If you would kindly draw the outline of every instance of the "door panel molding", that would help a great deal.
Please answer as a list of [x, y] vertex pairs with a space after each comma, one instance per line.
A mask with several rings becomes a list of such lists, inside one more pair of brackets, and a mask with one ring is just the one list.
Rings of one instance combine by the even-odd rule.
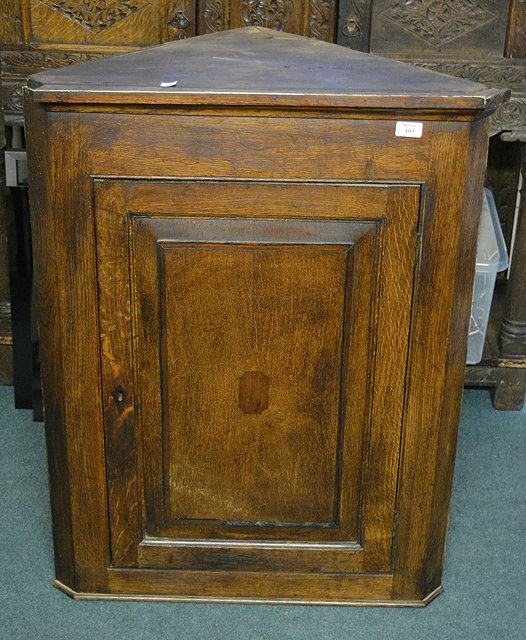
[[[112, 566], [195, 568], [212, 564], [256, 570], [333, 570], [390, 572], [394, 528], [394, 514], [413, 275], [419, 214], [419, 185], [246, 180], [125, 180], [92, 178], [97, 225], [97, 254], [101, 308], [101, 344], [108, 467], [115, 471], [107, 478], [112, 527]], [[166, 506], [166, 459], [163, 403], [151, 401], [160, 396], [159, 310], [152, 300], [164, 300], [158, 274], [166, 270], [166, 255], [209, 252], [253, 253], [256, 246], [261, 256], [277, 255], [319, 252], [345, 255], [351, 268], [340, 321], [341, 353], [337, 412], [339, 425], [353, 425], [339, 428], [335, 486], [343, 480], [342, 460], [354, 479], [333, 493], [333, 518], [319, 521], [279, 520], [251, 524], [245, 519], [216, 522], [205, 519], [171, 518]], [[389, 327], [382, 305], [403, 309], [398, 328]], [[151, 354], [151, 375], [141, 375], [141, 354]], [[395, 411], [382, 412], [381, 403], [390, 402], [391, 395], [401, 398]], [[381, 414], [390, 416], [388, 424], [382, 424]], [[358, 349], [345, 348], [355, 340]], [[380, 364], [384, 369], [380, 377], [376, 372]], [[144, 285], [151, 274], [150, 290]], [[370, 368], [352, 359], [355, 355]], [[187, 272], [179, 270], [179, 281]], [[386, 469], [379, 465], [387, 457]], [[118, 319], [112, 312], [121, 309]]]

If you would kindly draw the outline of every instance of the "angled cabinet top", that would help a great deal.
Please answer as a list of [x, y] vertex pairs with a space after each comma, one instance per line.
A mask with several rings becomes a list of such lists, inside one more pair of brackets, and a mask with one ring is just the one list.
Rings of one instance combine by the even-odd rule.
[[[382, 58], [313, 39], [258, 27], [248, 27], [173, 42], [121, 55], [36, 74], [31, 77], [29, 87], [37, 100], [46, 103], [143, 104], [176, 105], [200, 104], [321, 107], [326, 108], [478, 111], [492, 109], [508, 95], [505, 90], [486, 89], [483, 85], [417, 68], [408, 64]], [[161, 87], [162, 83], [175, 83], [175, 86]]]

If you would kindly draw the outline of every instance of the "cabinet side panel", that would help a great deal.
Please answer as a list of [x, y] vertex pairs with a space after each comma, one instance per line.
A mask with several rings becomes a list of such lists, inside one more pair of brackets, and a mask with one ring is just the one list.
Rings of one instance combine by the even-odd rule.
[[467, 341], [469, 326], [477, 245], [477, 235], [482, 204], [482, 189], [487, 155], [489, 119], [473, 123], [469, 132], [470, 141], [466, 145], [468, 173], [464, 182], [462, 210], [462, 223], [455, 261], [455, 285], [453, 295], [454, 303], [450, 329], [449, 346], [447, 354], [447, 373], [443, 397], [438, 446], [438, 457], [435, 469], [434, 490], [430, 529], [430, 536], [426, 562], [428, 574], [427, 578], [426, 591], [430, 592], [440, 584], [443, 562], [443, 556], [446, 537], [459, 422], [465, 372]]
[[436, 122], [429, 168], [429, 179], [425, 193], [421, 261], [415, 289], [408, 389], [398, 501], [398, 547], [393, 594], [393, 598], [410, 599], [424, 597], [440, 584], [442, 562], [463, 383], [476, 244], [486, 146], [487, 125], [483, 123], [461, 124]]
[[57, 273], [59, 269], [56, 258], [56, 237], [53, 220], [54, 209], [50, 205], [50, 198], [47, 177], [49, 172], [46, 160], [50, 152], [46, 113], [41, 106], [27, 98], [25, 107], [32, 221], [34, 281], [38, 314], [38, 328], [40, 340], [40, 364], [44, 396], [45, 423], [56, 574], [57, 578], [68, 585], [75, 585], [72, 525], [65, 417], [63, 398], [59, 390], [64, 388], [60, 312], [60, 298]]
[[[41, 122], [29, 116], [29, 126], [34, 162], [31, 166], [32, 193], [43, 198], [34, 204], [34, 229], [36, 261], [36, 275], [39, 291], [39, 318], [44, 359], [44, 394], [48, 439], [51, 444], [49, 456], [51, 472], [58, 474], [53, 490], [68, 520], [67, 525], [60, 524], [60, 547], [57, 554], [58, 558], [69, 540], [73, 547], [66, 564], [72, 568], [74, 556], [74, 579], [79, 588], [86, 590], [102, 590], [105, 586], [105, 570], [108, 565], [108, 535], [101, 396], [97, 306], [98, 302], [95, 274], [94, 233], [92, 221], [89, 177], [86, 171], [85, 146], [85, 129], [79, 116], [49, 117], [47, 123], [48, 143], [38, 149]], [[45, 190], [38, 191], [45, 180]]]

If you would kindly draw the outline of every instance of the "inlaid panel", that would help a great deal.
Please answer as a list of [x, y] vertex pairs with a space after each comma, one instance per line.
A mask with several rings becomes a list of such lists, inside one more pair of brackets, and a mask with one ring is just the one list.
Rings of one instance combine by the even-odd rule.
[[[409, 322], [409, 313], [418, 216], [418, 187], [202, 179], [185, 181], [95, 181], [103, 378], [106, 412], [107, 446], [113, 566], [199, 567], [216, 563], [236, 569], [314, 568], [388, 571], [391, 565], [397, 464]], [[386, 325], [386, 314], [399, 310], [400, 326]], [[397, 396], [389, 415], [375, 409], [392, 400]], [[385, 447], [392, 447], [392, 463], [385, 464]], [[399, 277], [384, 279], [385, 268], [393, 269]], [[374, 504], [375, 516], [367, 518], [369, 504]], [[373, 384], [381, 372], [384, 384]]]
[[[340, 528], [342, 431], [346, 408], [339, 397], [348, 371], [354, 246], [377, 240], [377, 229], [374, 223], [310, 220], [137, 219], [133, 242], [146, 243], [148, 234], [156, 236], [157, 268], [149, 279], [139, 275], [137, 297], [139, 305], [151, 307], [159, 300], [160, 365], [162, 370], [163, 462], [164, 525], [171, 521], [184, 529], [190, 520], [227, 522], [229, 527], [263, 527], [282, 527]], [[133, 253], [138, 257], [133, 269], [149, 273], [153, 266], [139, 262], [146, 253], [142, 246]], [[357, 494], [356, 481], [359, 473], [352, 478], [345, 474], [345, 491]], [[358, 537], [348, 521], [344, 528], [346, 537]]]

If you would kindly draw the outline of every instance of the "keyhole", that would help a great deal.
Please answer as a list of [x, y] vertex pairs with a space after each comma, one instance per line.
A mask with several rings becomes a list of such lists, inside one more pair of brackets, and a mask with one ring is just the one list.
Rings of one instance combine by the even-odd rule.
[[122, 387], [120, 385], [112, 392], [112, 396], [113, 398], [115, 403], [120, 410], [120, 405], [126, 400], [127, 394], [126, 390]]

